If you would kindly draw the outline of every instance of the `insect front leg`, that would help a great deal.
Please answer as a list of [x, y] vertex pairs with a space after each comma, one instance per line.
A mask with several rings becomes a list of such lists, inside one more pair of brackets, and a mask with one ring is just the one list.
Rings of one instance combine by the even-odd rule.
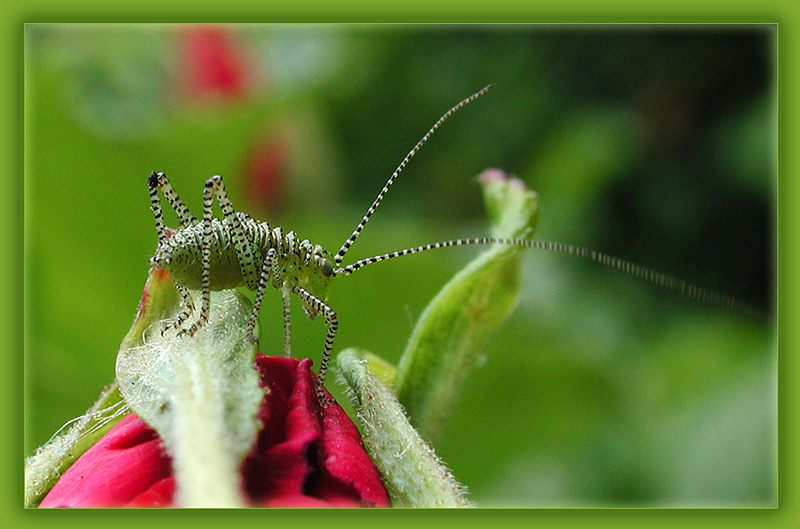
[[291, 357], [291, 326], [290, 303], [290, 299], [291, 289], [288, 285], [284, 284], [281, 289], [283, 302], [284, 335], [284, 355], [287, 357]]
[[325, 406], [330, 401], [326, 397], [323, 390], [323, 386], [332, 350], [332, 347], [338, 327], [338, 319], [336, 313], [325, 303], [311, 294], [300, 286], [294, 286], [291, 290], [305, 302], [319, 312], [322, 312], [326, 320], [328, 327], [318, 373], [316, 387], [316, 394], [321, 405]]
[[247, 330], [247, 336], [251, 343], [255, 343], [256, 339], [254, 335], [254, 329], [260, 310], [266, 288], [271, 278], [278, 278], [279, 270], [277, 263], [277, 253], [274, 248], [270, 248], [267, 252], [264, 262], [261, 268], [261, 272], [251, 315]]

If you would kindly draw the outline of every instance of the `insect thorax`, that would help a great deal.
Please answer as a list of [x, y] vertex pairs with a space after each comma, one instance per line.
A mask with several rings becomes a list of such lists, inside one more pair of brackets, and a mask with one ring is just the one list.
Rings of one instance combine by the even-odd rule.
[[294, 231], [284, 233], [279, 226], [269, 231], [269, 240], [265, 252], [270, 248], [275, 248], [282, 277], [278, 278], [273, 277], [273, 286], [279, 288], [285, 283], [291, 287], [298, 286], [304, 289], [322, 301], [327, 299], [332, 270], [329, 274], [323, 273], [323, 261], [327, 260], [330, 265], [333, 258], [322, 246], [313, 244], [307, 239], [300, 239]]

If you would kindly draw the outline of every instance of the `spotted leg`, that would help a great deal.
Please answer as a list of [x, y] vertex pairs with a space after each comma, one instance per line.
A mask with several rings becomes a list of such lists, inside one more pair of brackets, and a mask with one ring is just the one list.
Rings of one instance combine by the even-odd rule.
[[[167, 240], [168, 235], [163, 218], [161, 203], [158, 192], [160, 190], [178, 216], [181, 226], [185, 227], [197, 224], [197, 220], [177, 194], [171, 185], [165, 173], [152, 172], [148, 179], [148, 183], [151, 206], [154, 216], [159, 243], [163, 243]], [[184, 310], [179, 314], [177, 320], [172, 326], [179, 328], [186, 319], [190, 316], [194, 309], [192, 298], [187, 289], [176, 284], [183, 301]], [[162, 329], [162, 334], [166, 331], [167, 328]]]
[[191, 336], [208, 321], [210, 309], [211, 278], [210, 273], [213, 208], [213, 198], [216, 197], [224, 216], [231, 226], [233, 240], [243, 277], [248, 288], [257, 290], [259, 282], [259, 270], [256, 263], [260, 261], [260, 253], [254, 241], [246, 237], [239, 215], [234, 209], [226, 191], [221, 176], [215, 175], [207, 180], [203, 192], [203, 229], [201, 263], [202, 267], [201, 286], [201, 301], [200, 316], [188, 330], [180, 329], [179, 334], [187, 334]]
[[[188, 289], [180, 285], [176, 284], [175, 285], [182, 298], [184, 310], [179, 314], [173, 326], [180, 329], [183, 323], [191, 314], [194, 310], [193, 300]], [[168, 327], [161, 330], [163, 335]]]
[[336, 313], [326, 304], [301, 287], [295, 285], [291, 290], [299, 296], [304, 303], [311, 307], [317, 312], [322, 312], [326, 320], [328, 327], [318, 373], [316, 387], [316, 394], [321, 405], [325, 406], [331, 401], [325, 395], [323, 388], [325, 378], [332, 350], [333, 343], [338, 327], [338, 319]]
[[197, 223], [197, 220], [183, 202], [169, 182], [165, 172], [158, 173], [152, 172], [148, 179], [148, 183], [151, 206], [154, 216], [159, 243], [164, 242], [167, 238], [167, 232], [163, 218], [161, 204], [158, 194], [159, 189], [160, 190], [178, 216], [181, 226], [185, 227]]
[[276, 250], [271, 247], [268, 251], [261, 269], [260, 279], [256, 290], [256, 294], [250, 319], [247, 329], [247, 338], [253, 343], [257, 342], [253, 332], [259, 314], [265, 291], [271, 277], [278, 277], [274, 274], [280, 273], [277, 267]]
[[287, 357], [291, 357], [291, 326], [290, 303], [291, 288], [288, 285], [284, 284], [281, 289], [283, 301], [284, 336], [284, 355]]
[[226, 190], [221, 176], [215, 175], [206, 181], [204, 192], [204, 221], [206, 217], [206, 199], [208, 195], [209, 211], [211, 207], [211, 192], [216, 196], [224, 217], [229, 221], [232, 229], [232, 238], [245, 283], [249, 289], [256, 290], [259, 283], [261, 270], [258, 265], [262, 258], [260, 251], [254, 240], [246, 235], [240, 217], [245, 215], [235, 211]]

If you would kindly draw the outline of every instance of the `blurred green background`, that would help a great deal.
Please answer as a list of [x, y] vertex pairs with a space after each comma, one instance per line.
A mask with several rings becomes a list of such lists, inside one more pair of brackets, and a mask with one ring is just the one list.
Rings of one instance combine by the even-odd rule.
[[[33, 25], [26, 28], [26, 454], [30, 454], [68, 420], [82, 413], [113, 378], [115, 353], [134, 316], [156, 241], [145, 178], [152, 170], [165, 171], [188, 206], [200, 216], [203, 181], [221, 173], [237, 208], [336, 251], [405, 154], [448, 107], [491, 82], [491, 93], [452, 117], [408, 166], [348, 256], [347, 261], [433, 241], [488, 233], [475, 174], [493, 166], [522, 177], [541, 197], [540, 238], [585, 245], [740, 298], [771, 314], [774, 301], [776, 149], [775, 27], [371, 26], [127, 26]], [[524, 286], [519, 308], [486, 350], [435, 448], [482, 506], [770, 506], [776, 504], [776, 352], [774, 324], [750, 321], [570, 257], [529, 252], [524, 259]], [[356, 345], [396, 362], [417, 316], [439, 287], [479, 250], [460, 248], [407, 257], [371, 267], [334, 283], [329, 303], [340, 316], [336, 350]], [[325, 324], [307, 321], [295, 303], [293, 351], [319, 361]], [[262, 312], [262, 351], [280, 355], [282, 346], [280, 295], [269, 291]]]

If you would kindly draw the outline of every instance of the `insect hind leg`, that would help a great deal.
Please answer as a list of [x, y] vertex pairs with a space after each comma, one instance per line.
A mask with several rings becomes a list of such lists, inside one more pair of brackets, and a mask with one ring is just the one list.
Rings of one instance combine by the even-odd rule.
[[[231, 234], [239, 263], [246, 286], [252, 290], [256, 290], [259, 286], [261, 254], [259, 248], [252, 239], [247, 237], [240, 216], [236, 212], [228, 195], [221, 176], [215, 175], [206, 181], [204, 191], [204, 223], [207, 216], [210, 226], [212, 193], [216, 196], [224, 217], [231, 223]], [[208, 213], [206, 209], [206, 202], [208, 202]]]
[[[193, 301], [188, 289], [176, 284], [176, 287], [182, 298], [184, 308], [178, 316], [174, 325], [174, 327], [180, 329], [184, 321], [190, 317], [194, 310], [194, 306]], [[165, 333], [162, 330], [162, 335]]]
[[180, 198], [177, 193], [171, 185], [165, 173], [161, 172], [160, 173], [152, 172], [148, 178], [148, 183], [151, 206], [154, 216], [159, 243], [164, 242], [167, 238], [167, 233], [163, 218], [161, 203], [157, 192], [160, 190], [178, 216], [181, 226], [186, 227], [197, 223], [197, 220]]
[[[210, 309], [211, 275], [210, 265], [211, 261], [211, 251], [213, 208], [213, 199], [215, 195], [225, 217], [231, 225], [231, 234], [243, 277], [248, 288], [257, 289], [259, 284], [259, 271], [256, 266], [256, 262], [260, 259], [260, 254], [257, 246], [254, 241], [246, 237], [241, 219], [234, 209], [226, 190], [221, 176], [216, 175], [206, 180], [203, 192], [203, 226], [201, 264], [202, 268], [201, 285], [201, 305], [199, 317], [188, 330], [180, 329], [179, 334], [187, 334], [191, 336], [203, 325], [208, 321]], [[252, 338], [252, 329], [250, 333]]]

